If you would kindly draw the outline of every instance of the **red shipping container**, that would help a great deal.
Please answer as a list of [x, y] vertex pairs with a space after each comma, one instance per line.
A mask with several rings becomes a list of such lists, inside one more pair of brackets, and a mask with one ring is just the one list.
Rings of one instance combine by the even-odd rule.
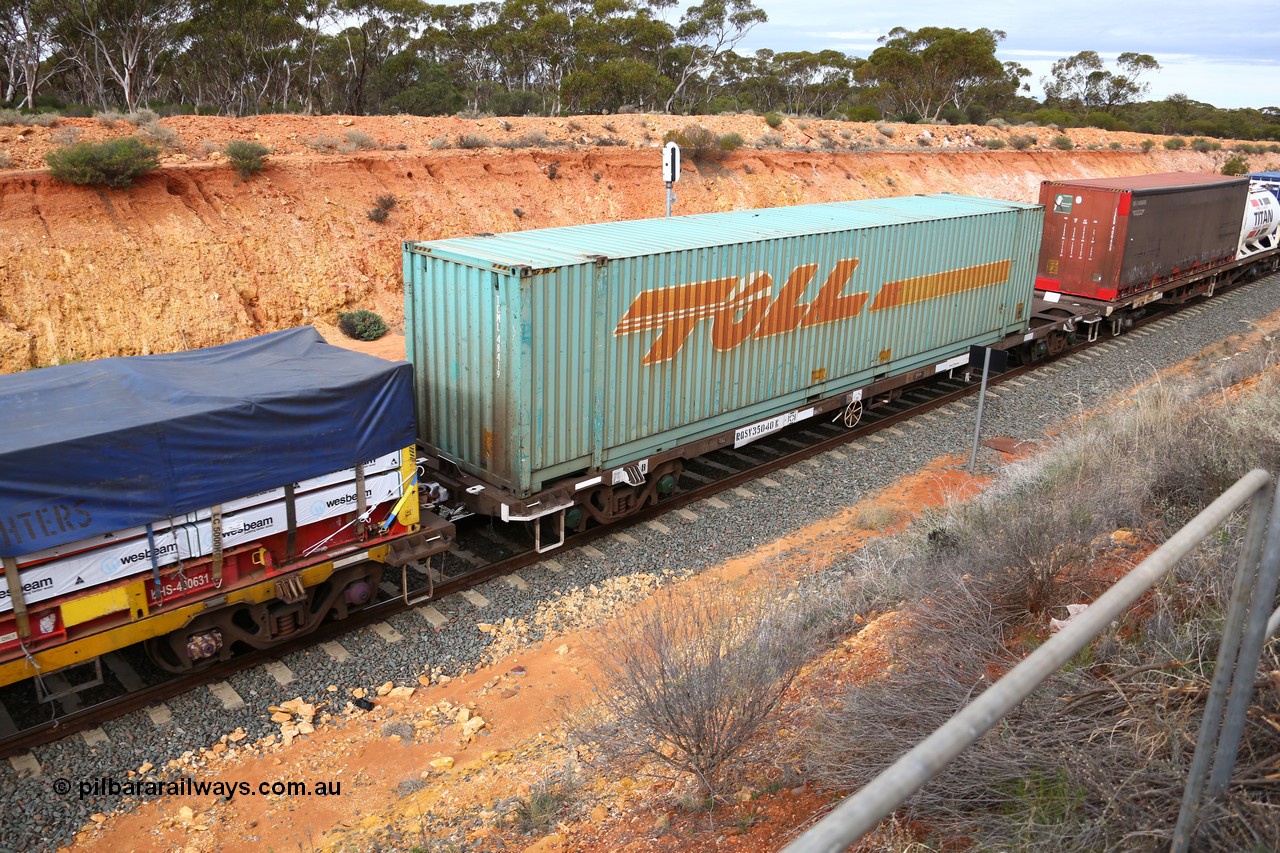
[[1169, 173], [1141, 176], [1043, 182], [1039, 200], [1046, 210], [1035, 289], [1066, 293], [1103, 301], [1122, 299], [1188, 273], [1233, 260], [1237, 248], [1241, 219], [1248, 193], [1248, 178], [1192, 173]]

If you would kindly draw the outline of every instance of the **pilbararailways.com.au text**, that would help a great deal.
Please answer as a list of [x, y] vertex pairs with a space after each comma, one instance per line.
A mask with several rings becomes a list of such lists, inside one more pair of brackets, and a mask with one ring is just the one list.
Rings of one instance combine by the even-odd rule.
[[245, 781], [199, 780], [188, 777], [164, 781], [137, 779], [122, 781], [110, 777], [102, 776], [73, 782], [64, 778], [55, 779], [53, 786], [56, 793], [65, 796], [75, 791], [80, 799], [103, 796], [151, 798], [161, 796], [217, 796], [229, 801], [238, 796], [342, 796], [342, 784], [340, 780], [304, 781], [265, 781], [255, 784]]

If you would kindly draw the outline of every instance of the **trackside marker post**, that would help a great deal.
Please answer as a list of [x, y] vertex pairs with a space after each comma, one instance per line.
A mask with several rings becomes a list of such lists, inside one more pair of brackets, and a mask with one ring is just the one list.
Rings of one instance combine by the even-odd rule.
[[[981, 427], [989, 373], [993, 370], [997, 373], [1003, 373], [1007, 366], [1007, 353], [1001, 350], [994, 350], [988, 347], [980, 347], [975, 345], [970, 347], [970, 365], [975, 366], [980, 359], [982, 363], [982, 374], [972, 450], [968, 466], [968, 474], [973, 475], [980, 441]], [[996, 362], [993, 366], [993, 355]]]
[[667, 143], [663, 150], [663, 179], [666, 186], [666, 217], [670, 218], [675, 195], [673, 189], [674, 183], [680, 180], [681, 165], [680, 160], [680, 148], [674, 141]]

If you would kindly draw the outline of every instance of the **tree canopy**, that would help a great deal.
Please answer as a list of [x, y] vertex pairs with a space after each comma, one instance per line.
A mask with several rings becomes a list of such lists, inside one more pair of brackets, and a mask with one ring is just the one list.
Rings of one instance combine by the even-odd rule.
[[453, 5], [415, 0], [0, 0], [0, 105], [28, 110], [56, 108], [87, 113], [117, 109], [238, 115], [266, 112], [443, 114], [470, 111], [510, 115], [641, 110], [696, 114], [747, 110], [870, 119], [982, 122], [991, 117], [1211, 135], [1221, 130], [1246, 138], [1276, 138], [1279, 109], [1222, 111], [1175, 96], [1158, 103], [1142, 101], [1160, 64], [1149, 54], [1123, 52], [1110, 62], [1091, 49], [1058, 59], [1044, 80], [1044, 103], [1029, 98], [1028, 69], [996, 58], [1006, 34], [999, 29], [893, 28], [865, 59], [835, 50], [738, 52], [745, 38], [768, 17], [752, 0], [703, 0], [682, 10], [676, 0], [491, 0]]

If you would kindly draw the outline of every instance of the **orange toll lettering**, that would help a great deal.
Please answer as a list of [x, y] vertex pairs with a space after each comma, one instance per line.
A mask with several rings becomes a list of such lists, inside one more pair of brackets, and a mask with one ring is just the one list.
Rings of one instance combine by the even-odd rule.
[[[811, 304], [801, 301], [819, 270], [817, 262], [795, 266], [775, 298], [771, 298], [775, 278], [763, 271], [749, 279], [733, 276], [644, 291], [636, 297], [614, 329], [615, 337], [653, 331], [658, 333], [642, 361], [645, 366], [670, 361], [679, 353], [699, 324], [711, 320], [710, 342], [718, 352], [733, 349], [750, 338], [758, 340], [789, 332], [857, 318], [872, 296], [868, 290], [844, 293], [860, 263], [858, 257], [837, 260]], [[880, 287], [870, 311], [878, 311], [978, 289], [1007, 281], [1012, 261], [1004, 260], [889, 282]]]
[[772, 276], [762, 272], [753, 282], [727, 301], [715, 315], [712, 327], [712, 344], [716, 350], [723, 351], [736, 347], [756, 330], [769, 307], [773, 283]]
[[870, 294], [865, 292], [843, 295], [843, 290], [859, 263], [859, 258], [838, 260], [801, 324], [805, 328], [855, 317], [860, 313]]
[[809, 304], [799, 302], [818, 270], [818, 264], [814, 263], [795, 267], [758, 328], [754, 331], [754, 338], [759, 339], [791, 331], [798, 328], [809, 308]]
[[737, 276], [644, 291], [637, 296], [614, 330], [615, 337], [655, 329], [662, 330], [641, 362], [646, 365], [669, 360], [682, 348], [699, 321], [713, 316], [718, 312], [738, 281]]

